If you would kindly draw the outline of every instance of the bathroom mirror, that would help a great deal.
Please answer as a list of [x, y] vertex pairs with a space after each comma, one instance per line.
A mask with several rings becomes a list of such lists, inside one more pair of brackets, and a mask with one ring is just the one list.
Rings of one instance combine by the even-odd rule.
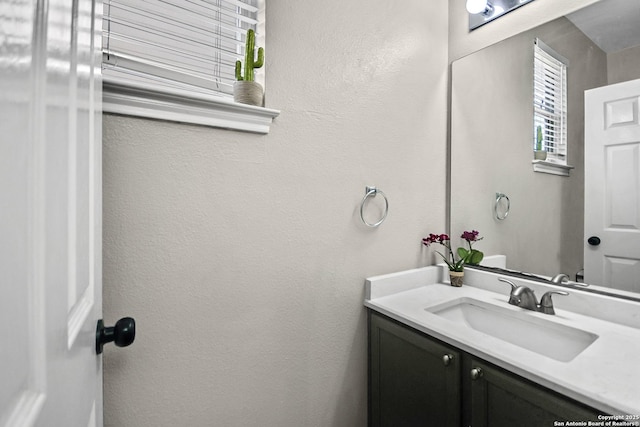
[[[603, 0], [577, 12], [541, 25], [457, 60], [451, 64], [451, 192], [450, 196], [451, 232], [455, 237], [465, 230], [476, 229], [485, 238], [474, 246], [487, 254], [502, 254], [507, 256], [507, 268], [547, 276], [565, 273], [573, 280], [580, 280], [584, 266], [583, 253], [587, 244], [584, 228], [584, 121], [584, 90], [629, 80], [640, 79], [640, 36], [639, 32], [640, 5], [637, 1], [619, 0]], [[533, 50], [536, 37], [569, 61], [568, 74], [567, 163], [573, 167], [567, 177], [533, 171]], [[504, 218], [504, 197], [499, 208], [501, 215], [495, 215], [496, 194], [507, 195], [509, 203], [508, 217]], [[620, 295], [640, 291], [640, 278], [637, 283], [621, 288]], [[591, 285], [606, 285], [592, 281]]]

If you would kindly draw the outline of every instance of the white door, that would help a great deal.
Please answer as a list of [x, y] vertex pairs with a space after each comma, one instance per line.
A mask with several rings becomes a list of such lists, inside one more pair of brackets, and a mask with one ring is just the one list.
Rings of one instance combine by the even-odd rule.
[[102, 361], [95, 348], [96, 323], [101, 316], [101, 105], [100, 54], [101, 2], [88, 0], [13, 0], [0, 2], [0, 371], [0, 426], [86, 427], [102, 425]]
[[585, 215], [584, 282], [598, 284], [618, 289], [640, 292], [640, 89], [640, 79], [585, 91]]

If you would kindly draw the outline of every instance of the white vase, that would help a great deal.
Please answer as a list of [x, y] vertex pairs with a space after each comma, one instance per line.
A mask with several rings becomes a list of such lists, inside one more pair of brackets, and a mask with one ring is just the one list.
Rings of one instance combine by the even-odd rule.
[[262, 86], [258, 83], [254, 81], [236, 81], [234, 84], [234, 101], [240, 103], [258, 106], [263, 106], [264, 95]]

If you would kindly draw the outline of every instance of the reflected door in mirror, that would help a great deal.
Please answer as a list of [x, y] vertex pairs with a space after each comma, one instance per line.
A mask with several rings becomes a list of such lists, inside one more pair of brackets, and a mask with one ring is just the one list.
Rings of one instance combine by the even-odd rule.
[[[617, 289], [640, 292], [640, 123], [639, 119], [640, 95], [640, 79], [585, 91], [585, 211], [584, 280], [588, 283], [597, 283]], [[600, 241], [598, 245], [589, 244], [588, 236], [598, 236]]]

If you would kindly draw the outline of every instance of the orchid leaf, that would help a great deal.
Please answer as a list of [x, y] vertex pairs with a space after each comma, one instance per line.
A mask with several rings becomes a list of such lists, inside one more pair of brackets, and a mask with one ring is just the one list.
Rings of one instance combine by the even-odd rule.
[[472, 265], [477, 265], [481, 262], [484, 257], [484, 256], [483, 252], [473, 249], [469, 255], [469, 256], [467, 260], [467, 264]]
[[466, 259], [469, 256], [470, 252], [464, 248], [460, 247], [458, 249], [457, 247], [457, 252], [458, 256], [462, 259]]

